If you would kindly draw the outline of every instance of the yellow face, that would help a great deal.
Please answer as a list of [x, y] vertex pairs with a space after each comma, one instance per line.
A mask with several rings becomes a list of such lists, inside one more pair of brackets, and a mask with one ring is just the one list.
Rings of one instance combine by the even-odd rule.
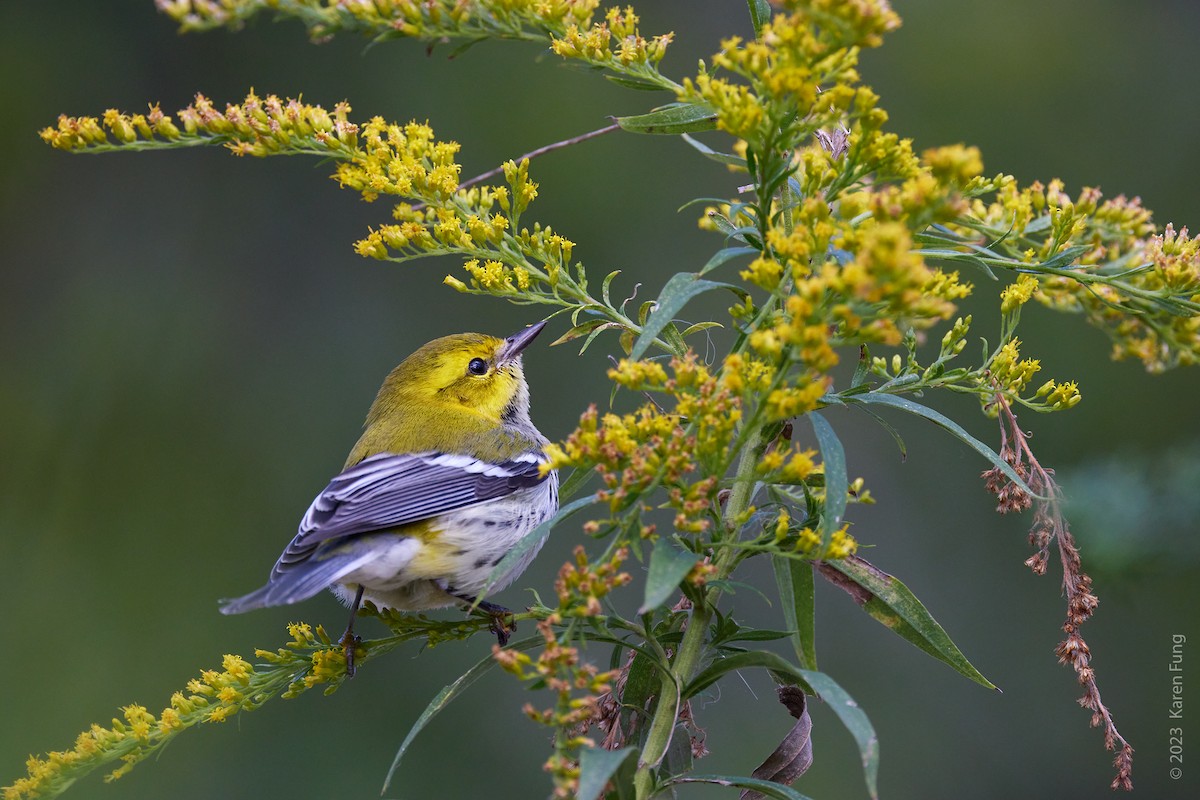
[[397, 390], [409, 395], [416, 395], [428, 401], [457, 404], [491, 418], [500, 419], [523, 391], [525, 385], [519, 352], [505, 356], [506, 340], [480, 334], [460, 334], [437, 339], [425, 345], [399, 365], [389, 380], [395, 379]]

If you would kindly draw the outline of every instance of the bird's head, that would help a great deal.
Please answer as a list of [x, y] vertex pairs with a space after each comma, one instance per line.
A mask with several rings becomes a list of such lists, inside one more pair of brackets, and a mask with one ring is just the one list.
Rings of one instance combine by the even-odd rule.
[[433, 406], [459, 406], [494, 420], [509, 422], [528, 421], [529, 395], [521, 361], [521, 353], [546, 325], [540, 322], [504, 339], [477, 333], [457, 334], [440, 338], [427, 343], [403, 361], [388, 377], [376, 403], [385, 407], [372, 409], [372, 415], [389, 412], [415, 403]]

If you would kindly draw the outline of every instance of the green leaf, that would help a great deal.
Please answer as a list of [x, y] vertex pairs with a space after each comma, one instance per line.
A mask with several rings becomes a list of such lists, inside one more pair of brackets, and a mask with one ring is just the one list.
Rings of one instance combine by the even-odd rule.
[[538, 550], [549, 535], [552, 528], [567, 517], [585, 507], [598, 501], [594, 494], [579, 499], [561, 507], [553, 517], [539, 525], [523, 537], [490, 572], [484, 587], [477, 596], [476, 604], [486, 596], [499, 579], [503, 577], [531, 551]]
[[858, 746], [863, 767], [865, 781], [871, 798], [878, 798], [877, 782], [879, 759], [879, 750], [878, 739], [870, 720], [852, 697], [829, 676], [820, 672], [801, 670], [804, 677], [820, 697], [839, 718], [855, 740]]
[[587, 469], [575, 469], [571, 473], [562, 483], [559, 489], [559, 497], [560, 503], [570, 497], [595, 474], [593, 470]]
[[760, 251], [756, 248], [745, 246], [733, 246], [724, 248], [716, 252], [702, 268], [698, 274], [703, 275], [735, 258], [746, 255], [754, 255]]
[[606, 79], [618, 85], [635, 90], [654, 91], [662, 90], [666, 88], [652, 81], [624, 75], [617, 75], [609, 73], [604, 75]]
[[808, 416], [812, 424], [824, 466], [825, 484], [825, 504], [821, 520], [822, 546], [820, 552], [824, 553], [834, 532], [839, 529], [844, 515], [847, 503], [848, 481], [844, 449], [834, 430], [824, 418], [816, 412], [809, 412]]
[[695, 103], [673, 103], [661, 107], [646, 114], [614, 118], [622, 129], [630, 132], [648, 134], [673, 135], [711, 130], [716, 128], [717, 113], [713, 108], [705, 104]]
[[[397, 752], [387, 773], [381, 793], [386, 792], [403, 756], [417, 735], [431, 720], [484, 674], [498, 663], [490, 653], [452, 683], [446, 686], [435, 696], [410, 729]], [[507, 649], [516, 650], [528, 650], [545, 641], [541, 636], [535, 636], [510, 644]]]
[[770, 21], [772, 14], [771, 8], [767, 0], [747, 0], [753, 27], [757, 36], [764, 24]]
[[870, 369], [872, 361], [869, 350], [866, 344], [860, 345], [860, 352], [851, 381], [851, 388], [857, 388], [865, 384], [870, 374]]
[[644, 614], [654, 610], [663, 604], [675, 591], [682, 580], [700, 558], [697, 554], [680, 549], [665, 537], [660, 537], [651, 552], [643, 603], [637, 613]]
[[550, 343], [550, 346], [556, 346], [587, 335], [601, 326], [608, 325], [615, 327], [620, 327], [607, 319], [592, 319], [584, 322], [571, 328], [556, 340]]
[[972, 436], [956, 423], [944, 415], [928, 407], [902, 397], [884, 393], [871, 392], [844, 398], [847, 402], [858, 402], [890, 406], [921, 417], [945, 429], [961, 441], [986, 458], [1023, 491], [1035, 497], [1037, 496], [1011, 466], [989, 447]]
[[709, 321], [692, 324], [679, 334], [685, 338], [699, 332], [713, 328], [721, 328], [725, 327], [721, 323], [714, 321]]
[[854, 700], [832, 678], [821, 672], [801, 669], [774, 653], [766, 651], [750, 651], [729, 656], [718, 660], [702, 671], [684, 688], [680, 698], [685, 700], [705, 689], [729, 672], [744, 668], [759, 667], [768, 669], [780, 682], [797, 685], [808, 694], [820, 697], [838, 717], [857, 743], [862, 761], [865, 779], [871, 798], [877, 798], [877, 779], [879, 755], [878, 742], [874, 729], [866, 715]]
[[1076, 245], [1064, 249], [1046, 261], [1034, 265], [1022, 271], [1036, 272], [1037, 268], [1048, 269], [1064, 269], [1070, 266], [1082, 255], [1092, 249], [1090, 245]]
[[865, 406], [857, 406], [857, 408], [870, 416], [892, 436], [900, 452], [902, 462], [907, 459], [907, 450], [905, 442], [897, 429], [889, 422], [871, 409]]
[[787, 786], [769, 781], [743, 776], [711, 775], [691, 775], [693, 776], [671, 779], [670, 784], [701, 783], [752, 790], [777, 800], [811, 800], [808, 796], [802, 794]]
[[[847, 591], [867, 614], [900, 636], [969, 679], [991, 689], [997, 688], [971, 664], [916, 596], [899, 580], [857, 556], [824, 561], [819, 568], [835, 584]], [[829, 571], [836, 571], [839, 576], [830, 576]]]
[[628, 758], [637, 752], [632, 746], [617, 750], [607, 750], [600, 748], [585, 748], [580, 751], [580, 775], [575, 800], [599, 800], [607, 783]]
[[657, 298], [657, 306], [647, 319], [642, 331], [629, 354], [630, 359], [635, 360], [642, 357], [656, 338], [690, 300], [701, 293], [721, 288], [739, 289], [730, 284], [699, 279], [695, 273], [681, 272], [670, 278]]
[[729, 672], [741, 669], [758, 667], [767, 669], [778, 674], [789, 676], [789, 682], [794, 682], [810, 694], [817, 694], [816, 690], [807, 683], [803, 676], [803, 671], [777, 654], [769, 651], [749, 651], [717, 659], [692, 679], [683, 689], [681, 699], [686, 700], [707, 688]]
[[728, 166], [733, 166], [742, 169], [746, 169], [746, 159], [742, 157], [717, 151], [700, 141], [684, 133], [681, 138], [688, 144], [704, 156], [709, 159]]
[[645, 652], [637, 651], [629, 667], [624, 690], [621, 694], [621, 727], [627, 741], [640, 742], [642, 732], [648, 723], [648, 702], [660, 689], [662, 681], [652, 657]]
[[791, 631], [764, 629], [745, 629], [723, 638], [721, 642], [752, 641], [772, 641], [787, 638], [793, 635]]
[[817, 669], [815, 652], [815, 604], [812, 566], [807, 562], [781, 556], [773, 555], [772, 562], [786, 624], [791, 633], [792, 643], [801, 666], [808, 669]]

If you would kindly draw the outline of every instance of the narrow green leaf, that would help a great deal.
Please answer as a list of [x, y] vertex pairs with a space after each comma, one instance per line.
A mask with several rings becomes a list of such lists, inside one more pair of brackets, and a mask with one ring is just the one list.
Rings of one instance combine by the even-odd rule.
[[679, 584], [699, 559], [697, 554], [679, 548], [666, 537], [660, 537], [651, 552], [643, 602], [637, 613], [644, 614], [654, 610], [664, 603], [676, 590]]
[[879, 760], [879, 745], [877, 736], [869, 719], [853, 698], [829, 676], [820, 672], [800, 670], [809, 685], [816, 689], [816, 693], [831, 709], [851, 734], [857, 743], [862, 761], [865, 781], [871, 798], [878, 799], [877, 781]]
[[738, 632], [721, 640], [724, 642], [751, 641], [772, 641], [787, 638], [792, 635], [791, 631], [764, 629], [746, 629]]
[[907, 450], [905, 442], [897, 429], [889, 422], [871, 409], [863, 405], [856, 407], [870, 416], [892, 436], [900, 452], [902, 461], [907, 460]]
[[633, 747], [627, 747], [619, 750], [607, 750], [600, 748], [585, 748], [580, 751], [580, 773], [578, 787], [576, 793], [576, 800], [599, 800], [607, 783], [627, 759], [638, 751]]
[[637, 90], [652, 91], [664, 90], [664, 87], [651, 81], [634, 77], [607, 73], [603, 76], [608, 80], [623, 87]]
[[700, 279], [695, 273], [681, 272], [670, 278], [657, 298], [657, 306], [647, 319], [642, 331], [630, 352], [630, 358], [635, 360], [641, 358], [654, 340], [692, 298], [704, 292], [720, 288], [738, 288], [728, 284]]
[[[536, 552], [542, 545], [554, 526], [570, 515], [597, 501], [596, 494], [578, 499], [561, 507], [552, 518], [540, 524], [521, 539], [490, 572], [483, 590], [479, 592], [476, 603], [484, 598], [490, 592], [491, 588], [531, 551]], [[586, 476], [580, 480], [586, 480]]]
[[559, 497], [560, 503], [570, 497], [595, 474], [593, 470], [575, 469], [571, 473], [562, 483], [559, 490]]
[[820, 552], [824, 552], [833, 533], [839, 529], [847, 504], [848, 480], [844, 449], [834, 430], [824, 418], [816, 412], [810, 412], [808, 416], [812, 424], [824, 466], [825, 484], [825, 505], [821, 520], [822, 548]]
[[812, 566], [806, 562], [776, 555], [771, 558], [787, 628], [792, 631], [791, 640], [801, 666], [807, 669], [817, 669], [815, 651], [815, 604]]
[[714, 321], [709, 321], [692, 324], [679, 334], [685, 338], [699, 332], [713, 328], [720, 328], [724, 327], [721, 323]]
[[860, 352], [852, 378], [851, 383], [851, 388], [857, 388], [865, 384], [870, 374], [870, 369], [872, 362], [869, 350], [866, 344], [860, 345]]
[[614, 118], [618, 125], [626, 131], [645, 134], [672, 135], [712, 130], [716, 128], [716, 111], [706, 104], [694, 103], [673, 103], [661, 107], [646, 114]]
[[1064, 249], [1057, 254], [1046, 261], [1036, 265], [1032, 265], [1030, 271], [1036, 271], [1037, 268], [1052, 269], [1064, 269], [1070, 266], [1082, 255], [1090, 250], [1092, 246], [1086, 245], [1076, 245]]
[[556, 346], [587, 335], [599, 327], [606, 325], [614, 325], [609, 320], [603, 319], [592, 319], [584, 322], [571, 328], [561, 336], [550, 344], [550, 346]]
[[641, 734], [648, 722], [650, 710], [648, 706], [650, 699], [661, 689], [662, 681], [650, 654], [638, 650], [629, 667], [624, 690], [621, 694], [621, 726], [627, 741], [640, 742]]
[[801, 670], [776, 653], [765, 651], [748, 651], [717, 659], [692, 679], [683, 689], [681, 699], [686, 700], [704, 690], [729, 672], [749, 668], [764, 668], [780, 675], [788, 676], [788, 682], [797, 684], [809, 694], [817, 694], [815, 688], [808, 684]]
[[[821, 564], [822, 572], [834, 583], [847, 591], [867, 614], [900, 636], [969, 679], [992, 690], [997, 688], [972, 665], [922, 603], [901, 581], [857, 556], [851, 556], [844, 559], [829, 560]], [[829, 570], [837, 571], [838, 576], [830, 576]], [[845, 585], [845, 581], [852, 582], [852, 586]]]
[[879, 755], [878, 741], [874, 729], [866, 715], [854, 700], [832, 678], [821, 672], [801, 669], [774, 653], [766, 651], [752, 651], [734, 655], [718, 660], [702, 671], [683, 689], [682, 698], [686, 699], [705, 689], [727, 673], [739, 669], [754, 667], [766, 668], [781, 682], [799, 686], [808, 694], [820, 697], [838, 717], [857, 743], [862, 761], [867, 788], [872, 798], [877, 798], [877, 779]]
[[810, 798], [787, 786], [769, 781], [743, 776], [711, 775], [693, 775], [670, 780], [672, 784], [700, 783], [738, 788], [756, 791], [766, 796], [780, 800], [810, 800]]
[[871, 392], [845, 398], [848, 402], [858, 402], [890, 406], [921, 417], [943, 428], [974, 450], [986, 458], [1023, 491], [1036, 496], [1011, 466], [989, 447], [972, 436], [958, 424], [936, 410], [899, 396], [876, 392]]
[[684, 133], [681, 138], [692, 147], [707, 158], [725, 165], [737, 167], [742, 169], [746, 169], [746, 160], [742, 157], [717, 151], [700, 141]]
[[757, 36], [764, 24], [770, 21], [772, 14], [771, 8], [767, 0], [747, 0], [753, 27]]
[[733, 246], [724, 248], [716, 252], [702, 268], [698, 274], [703, 275], [735, 258], [756, 254], [760, 251], [756, 248], [745, 246]]
[[610, 288], [611, 284], [616, 277], [621, 274], [621, 269], [610, 271], [602, 281], [602, 299], [605, 305], [611, 306], [610, 293]]
[[[387, 773], [381, 793], [386, 792], [395, 773], [405, 753], [419, 732], [439, 713], [476, 681], [498, 663], [490, 653], [457, 679], [438, 692], [410, 729], [399, 748]], [[509, 644], [508, 649], [517, 650], [528, 650], [545, 641], [540, 635]]]

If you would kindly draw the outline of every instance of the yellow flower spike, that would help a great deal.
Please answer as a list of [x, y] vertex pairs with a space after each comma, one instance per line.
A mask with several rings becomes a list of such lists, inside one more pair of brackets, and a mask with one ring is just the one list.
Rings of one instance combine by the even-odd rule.
[[1070, 408], [1078, 404], [1082, 399], [1078, 389], [1077, 383], [1073, 381], [1058, 384], [1049, 392], [1046, 398], [1046, 402], [1053, 407], [1057, 409], [1063, 409]]
[[773, 291], [778, 287], [783, 274], [783, 267], [776, 260], [760, 257], [750, 263], [747, 268], [739, 273], [741, 278], [746, 281], [754, 284], [768, 291]]
[[1004, 288], [1001, 293], [1001, 311], [1006, 314], [1011, 313], [1029, 300], [1039, 287], [1039, 280], [1032, 275], [1023, 272], [1015, 282]]
[[776, 522], [774, 530], [774, 541], [777, 543], [786, 538], [789, 532], [790, 520], [790, 515], [786, 508], [781, 510]]

